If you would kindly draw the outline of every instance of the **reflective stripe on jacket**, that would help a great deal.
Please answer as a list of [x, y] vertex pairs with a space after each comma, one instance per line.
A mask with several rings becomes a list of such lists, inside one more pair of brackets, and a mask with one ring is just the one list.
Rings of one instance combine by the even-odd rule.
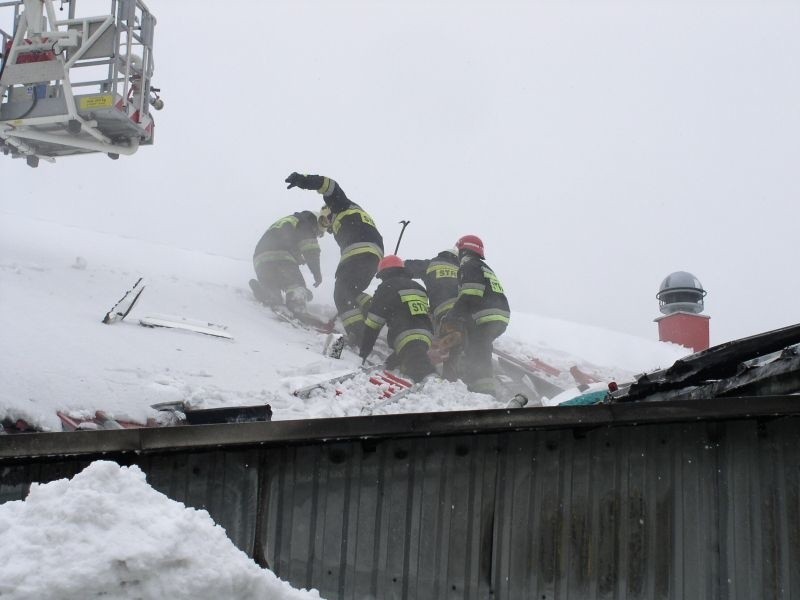
[[506, 324], [510, 323], [510, 312], [509, 305], [502, 286], [497, 276], [486, 264], [482, 259], [473, 255], [466, 255], [461, 261], [459, 269], [459, 292], [457, 301], [451, 311], [455, 316], [471, 318], [476, 325], [482, 325], [487, 323], [500, 321]]
[[[336, 181], [327, 177], [321, 177], [322, 182], [317, 190], [322, 195], [326, 205], [331, 209], [332, 215], [331, 230], [337, 243], [341, 250], [341, 256], [340, 263], [362, 252], [370, 252], [381, 258], [383, 257], [383, 240], [371, 216], [357, 204], [349, 199]], [[370, 249], [359, 252], [353, 252], [353, 246], [358, 244], [371, 244]]]
[[318, 229], [315, 215], [310, 211], [302, 211], [276, 220], [262, 236], [258, 243], [254, 252], [253, 262], [255, 267], [271, 262], [284, 261], [296, 264], [307, 264], [316, 280], [321, 278], [320, 261], [320, 249], [316, 236]]
[[418, 283], [409, 278], [405, 269], [399, 266], [382, 272], [383, 280], [375, 291], [369, 311], [366, 317], [360, 355], [364, 357], [369, 355], [380, 331], [384, 325], [388, 326], [387, 343], [397, 352], [405, 348], [408, 343], [415, 340], [424, 341], [429, 347], [434, 333], [429, 313], [429, 303], [425, 289]]

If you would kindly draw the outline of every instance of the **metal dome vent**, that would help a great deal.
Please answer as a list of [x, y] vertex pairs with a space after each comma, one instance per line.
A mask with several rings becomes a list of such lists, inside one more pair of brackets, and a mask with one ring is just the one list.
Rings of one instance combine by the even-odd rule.
[[660, 311], [664, 314], [671, 314], [677, 312], [686, 312], [696, 314], [702, 313], [704, 306], [704, 298], [707, 292], [703, 288], [699, 280], [693, 274], [683, 271], [678, 271], [669, 275], [662, 281], [657, 297], [660, 304]]

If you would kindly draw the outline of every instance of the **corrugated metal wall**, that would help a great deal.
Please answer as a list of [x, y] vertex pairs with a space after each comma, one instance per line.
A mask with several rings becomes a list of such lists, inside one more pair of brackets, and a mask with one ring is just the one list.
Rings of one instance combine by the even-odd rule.
[[800, 598], [800, 420], [785, 418], [766, 423], [743, 421], [511, 433], [495, 435], [437, 437], [287, 448], [273, 452], [268, 462], [268, 514], [262, 537], [268, 561], [275, 571], [297, 585], [318, 587], [329, 598], [422, 598], [619, 599]]
[[[152, 485], [176, 500], [207, 509], [239, 547], [260, 559], [297, 587], [317, 587], [325, 598], [379, 598], [662, 599], [709, 599], [800, 598], [800, 417], [784, 417], [771, 420], [746, 419], [730, 421], [527, 431], [473, 435], [434, 435], [422, 437], [156, 454], [136, 457]], [[38, 461], [0, 465], [0, 502], [24, 497], [29, 481], [47, 481], [79, 472], [88, 459]]]

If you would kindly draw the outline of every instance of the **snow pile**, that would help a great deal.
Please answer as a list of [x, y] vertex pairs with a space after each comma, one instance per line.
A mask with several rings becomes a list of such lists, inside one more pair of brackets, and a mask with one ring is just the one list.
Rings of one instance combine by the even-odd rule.
[[263, 570], [233, 545], [222, 528], [215, 524], [206, 511], [188, 508], [151, 489], [139, 467], [120, 467], [113, 462], [97, 461], [70, 480], [64, 479], [41, 485], [33, 484], [28, 499], [0, 504], [0, 597], [11, 599], [54, 598], [65, 600], [104, 596], [120, 600], [133, 599], [216, 600], [222, 598], [295, 600], [321, 598], [316, 591], [298, 591], [268, 570]]
[[[312, 417], [374, 415], [398, 413], [436, 412], [498, 408], [505, 406], [505, 402], [501, 402], [489, 395], [470, 392], [462, 381], [451, 382], [434, 377], [428, 378], [407, 392], [385, 382], [376, 385], [370, 382], [370, 374], [362, 373], [352, 378], [339, 383], [322, 385], [318, 390], [314, 390], [306, 401], [308, 403], [306, 409]], [[384, 397], [384, 391], [394, 389], [396, 396]]]

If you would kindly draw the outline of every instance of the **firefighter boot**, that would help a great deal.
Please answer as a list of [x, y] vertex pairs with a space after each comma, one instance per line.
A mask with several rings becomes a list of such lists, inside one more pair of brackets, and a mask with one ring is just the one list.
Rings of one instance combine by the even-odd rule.
[[291, 288], [286, 291], [286, 306], [293, 314], [307, 314], [307, 302], [313, 297], [311, 293], [306, 287], [297, 287]]

